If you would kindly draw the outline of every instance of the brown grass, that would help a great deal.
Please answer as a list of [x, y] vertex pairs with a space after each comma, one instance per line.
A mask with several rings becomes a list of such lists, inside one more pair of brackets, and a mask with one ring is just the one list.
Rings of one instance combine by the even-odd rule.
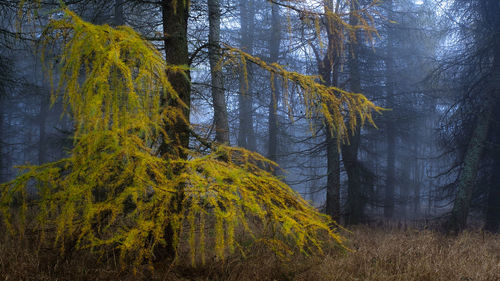
[[500, 281], [500, 236], [481, 232], [465, 232], [457, 237], [447, 236], [429, 231], [405, 230], [385, 230], [362, 227], [353, 230], [349, 236], [352, 252], [345, 253], [333, 249], [324, 257], [295, 257], [283, 263], [264, 247], [257, 248], [245, 259], [238, 257], [227, 258], [224, 262], [207, 259], [207, 265], [195, 269], [186, 265], [173, 266], [167, 262], [154, 263], [154, 271], [147, 264], [135, 274], [126, 270], [122, 270], [112, 254], [99, 260], [85, 251], [73, 252], [62, 258], [58, 252], [47, 248], [36, 251], [38, 244], [16, 239], [0, 238], [0, 280], [192, 280], [376, 280], [483, 280]]

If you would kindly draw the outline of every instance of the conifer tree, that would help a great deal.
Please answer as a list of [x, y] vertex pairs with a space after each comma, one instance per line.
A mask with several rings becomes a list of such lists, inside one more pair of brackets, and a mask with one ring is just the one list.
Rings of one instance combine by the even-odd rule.
[[[189, 5], [181, 1], [163, 1], [166, 60], [155, 47], [127, 26], [94, 25], [84, 21], [66, 7], [43, 30], [42, 41], [43, 51], [57, 53], [56, 46], [62, 46], [58, 60], [42, 57], [54, 85], [53, 102], [61, 98], [74, 124], [74, 146], [67, 158], [37, 166], [21, 166], [24, 173], [12, 181], [2, 185], [0, 191], [0, 209], [4, 223], [11, 232], [25, 232], [28, 209], [35, 209], [34, 226], [47, 238], [55, 228], [54, 241], [64, 251], [67, 247], [88, 248], [103, 253], [111, 247], [119, 249], [122, 262], [132, 261], [133, 267], [154, 258], [159, 248], [178, 258], [182, 244], [189, 246], [192, 263], [204, 262], [207, 245], [212, 245], [217, 257], [222, 259], [236, 249], [246, 252], [235, 235], [240, 228], [246, 231], [255, 243], [265, 243], [281, 255], [321, 252], [325, 242], [332, 241], [343, 244], [333, 220], [321, 214], [269, 171], [277, 168], [275, 163], [251, 151], [224, 146], [212, 147], [209, 153], [202, 154], [189, 149], [189, 112], [190, 92], [186, 28]], [[244, 66], [248, 61], [270, 73], [272, 82], [277, 76], [285, 91], [291, 82], [299, 88], [309, 116], [321, 113], [338, 139], [347, 138], [348, 131], [357, 125], [356, 120], [372, 122], [372, 111], [380, 109], [362, 95], [319, 83], [317, 77], [291, 72], [276, 63], [270, 64], [240, 50], [228, 47], [226, 64], [233, 63]], [[27, 194], [27, 187], [35, 188], [39, 200], [30, 201]], [[206, 224], [214, 228], [213, 236], [205, 230]], [[346, 122], [345, 109], [353, 117]]]

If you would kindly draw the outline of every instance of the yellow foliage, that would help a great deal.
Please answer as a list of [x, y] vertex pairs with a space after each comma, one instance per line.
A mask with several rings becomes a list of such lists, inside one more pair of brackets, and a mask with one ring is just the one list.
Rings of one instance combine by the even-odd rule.
[[[24, 228], [28, 208], [35, 209], [37, 226], [42, 232], [55, 228], [56, 236], [55, 243], [63, 250], [68, 241], [78, 248], [89, 248], [100, 253], [111, 248], [119, 249], [122, 262], [131, 261], [134, 267], [154, 258], [154, 250], [165, 244], [167, 239], [174, 240], [176, 255], [184, 241], [183, 234], [187, 233], [186, 243], [190, 246], [193, 264], [198, 256], [204, 261], [206, 241], [213, 239], [215, 252], [220, 259], [236, 248], [246, 250], [235, 234], [238, 229], [243, 229], [256, 241], [267, 243], [281, 255], [288, 255], [297, 251], [304, 253], [321, 252], [323, 244], [333, 241], [342, 245], [342, 239], [336, 232], [336, 224], [327, 216], [323, 215], [270, 172], [277, 165], [258, 154], [243, 149], [221, 146], [207, 155], [199, 155], [192, 152], [188, 160], [173, 154], [160, 157], [156, 151], [159, 141], [170, 141], [164, 128], [182, 118], [179, 109], [168, 105], [171, 99], [182, 105], [167, 76], [167, 72], [183, 72], [187, 67], [166, 65], [159, 52], [130, 28], [93, 25], [82, 20], [69, 10], [64, 10], [65, 17], [51, 21], [43, 33], [46, 64], [54, 77], [60, 76], [52, 99], [62, 98], [75, 126], [75, 142], [69, 158], [39, 166], [20, 167], [25, 173], [0, 187], [0, 209], [4, 222], [11, 231], [15, 231], [14, 220], [18, 213]], [[365, 119], [370, 119], [369, 110], [375, 107], [361, 95], [349, 94], [338, 96], [333, 94], [343, 91], [318, 85], [315, 78], [285, 71], [279, 64], [268, 65], [242, 52], [241, 56], [301, 86], [309, 109], [316, 108], [316, 102], [325, 103], [327, 108], [336, 105], [333, 115], [325, 111], [341, 133], [345, 131], [341, 106], [346, 106]], [[62, 51], [55, 65], [48, 59], [49, 47], [62, 42]], [[183, 191], [180, 212], [172, 207], [181, 187]], [[27, 191], [30, 187], [37, 191], [36, 198], [29, 201]], [[173, 228], [173, 237], [165, 237], [167, 225]], [[262, 236], [256, 230], [255, 225], [259, 226], [267, 236]], [[206, 232], [205, 227], [214, 224], [213, 232]], [[21, 198], [21, 209], [15, 205], [16, 198]]]
[[372, 116], [372, 111], [379, 112], [384, 109], [377, 106], [363, 95], [359, 93], [354, 93], [346, 91], [337, 87], [324, 85], [317, 76], [306, 75], [291, 71], [286, 70], [282, 65], [275, 63], [268, 63], [259, 58], [246, 53], [239, 49], [226, 45], [226, 60], [225, 64], [241, 65], [244, 69], [248, 61], [253, 63], [271, 74], [271, 88], [274, 89], [274, 77], [279, 77], [282, 82], [284, 94], [284, 104], [289, 105], [288, 99], [289, 81], [298, 86], [306, 111], [306, 117], [310, 120], [318, 114], [322, 115], [330, 130], [331, 135], [336, 134], [338, 142], [344, 141], [348, 141], [348, 133], [353, 132], [359, 119], [362, 126], [367, 121], [375, 127]]

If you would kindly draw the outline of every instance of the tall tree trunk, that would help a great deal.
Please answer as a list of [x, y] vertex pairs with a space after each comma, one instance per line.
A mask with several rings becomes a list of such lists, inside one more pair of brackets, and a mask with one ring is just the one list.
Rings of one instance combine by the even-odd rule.
[[[326, 202], [326, 214], [330, 215], [334, 220], [338, 220], [341, 214], [340, 207], [340, 155], [337, 137], [332, 135], [330, 126], [327, 126], [325, 134], [326, 135], [327, 157], [327, 179]], [[336, 86], [338, 82], [338, 49], [340, 42], [338, 37], [334, 31], [336, 24], [333, 18], [327, 16], [326, 21], [326, 27], [328, 42], [326, 53], [322, 60], [318, 56], [319, 73], [325, 84], [331, 86]], [[338, 12], [338, 2], [335, 10], [334, 10], [332, 1], [328, 1], [324, 0], [323, 7], [326, 15], [327, 15], [333, 12]]]
[[[386, 116], [387, 158], [386, 180], [384, 202], [384, 216], [387, 218], [392, 218], [394, 211], [394, 198], [396, 170], [395, 164], [396, 152], [396, 137], [394, 125], [394, 111], [385, 113]], [[394, 110], [395, 103], [394, 96], [394, 59], [393, 55], [394, 47], [394, 31], [392, 27], [393, 23], [389, 22], [387, 30], [387, 43], [385, 63], [386, 65], [386, 92], [387, 108]], [[389, 20], [393, 20], [393, 15], [392, 11], [393, 7], [393, 0], [388, 0], [387, 3]]]
[[[278, 80], [275, 76], [273, 82], [274, 88], [270, 100], [269, 107], [268, 126], [268, 133], [269, 137], [268, 144], [268, 158], [273, 161], [277, 161], [277, 151], [278, 141], [277, 137], [278, 133], [277, 107], [277, 103], [280, 97], [280, 91], [278, 83]], [[279, 50], [281, 37], [280, 32], [281, 29], [280, 20], [279, 6], [273, 3], [272, 4], [272, 11], [271, 32], [270, 43], [269, 41], [270, 61], [271, 63], [278, 62], [279, 56]]]
[[[180, 65], [189, 66], [187, 38], [187, 23], [189, 12], [189, 4], [187, 1], [167, 0], [162, 0], [162, 23], [165, 36], [164, 43], [165, 47], [166, 63], [173, 65]], [[180, 99], [186, 106], [185, 108], [175, 101], [169, 101], [169, 106], [178, 107], [183, 116], [184, 120], [180, 118], [170, 127], [166, 128], [171, 137], [171, 143], [167, 144], [164, 142], [160, 147], [160, 152], [163, 156], [167, 152], [186, 159], [187, 155], [185, 150], [189, 145], [189, 136], [190, 132], [189, 128], [190, 102], [190, 86], [189, 71], [186, 76], [180, 73], [168, 73], [169, 80]]]
[[326, 201], [326, 214], [330, 215], [334, 220], [339, 220], [341, 212], [340, 207], [340, 158], [338, 144], [337, 139], [330, 134], [330, 128], [328, 127], [325, 132], [326, 136], [327, 156], [327, 178]]
[[[457, 185], [457, 192], [450, 218], [448, 222], [449, 226], [452, 231], [458, 232], [462, 230], [466, 227], [467, 219], [469, 212], [470, 202], [484, 146], [487, 139], [489, 128], [492, 121], [493, 112], [496, 104], [499, 100], [500, 94], [500, 36], [496, 36], [494, 40], [494, 51], [493, 64], [488, 81], [487, 90], [482, 104], [482, 108], [477, 117], [476, 123], [465, 154], [463, 162], [463, 167], [461, 171]], [[499, 8], [494, 6], [491, 9]], [[491, 1], [489, 5], [493, 5]]]
[[[239, 107], [239, 122], [238, 145], [239, 146], [256, 151], [256, 142], [253, 124], [253, 107], [252, 66], [247, 64], [247, 76], [244, 75], [244, 70], [240, 70], [239, 84], [240, 82]], [[254, 33], [255, 15], [255, 5], [254, 0], [240, 0], [240, 15], [241, 35], [240, 48], [244, 51], [250, 54], [253, 54]]]
[[[162, 0], [161, 4], [162, 10], [162, 24], [165, 37], [164, 43], [165, 47], [166, 63], [173, 65], [189, 65], [189, 61], [187, 39], [187, 24], [189, 13], [189, 1], [167, 0]], [[178, 118], [171, 126], [167, 125], [166, 131], [169, 135], [171, 143], [162, 142], [159, 149], [159, 153], [163, 156], [170, 155], [174, 155], [180, 158], [187, 159], [187, 154], [186, 150], [189, 146], [189, 140], [190, 130], [189, 126], [190, 104], [190, 75], [188, 71], [185, 75], [178, 73], [167, 73], [170, 82], [182, 102], [186, 105], [185, 107], [175, 101], [166, 101], [169, 106], [178, 107], [183, 116]], [[175, 252], [174, 245], [174, 232], [173, 227], [170, 223], [165, 230], [166, 248], [166, 255], [172, 256]], [[180, 183], [178, 190], [171, 203], [171, 208], [173, 212], [181, 212], [181, 204], [184, 197], [184, 186]], [[174, 167], [174, 173], [178, 172], [182, 167]]]
[[220, 37], [220, 17], [221, 15], [220, 0], [208, 0], [209, 28], [209, 43], [208, 52], [211, 75], [211, 82], [212, 98], [214, 109], [215, 139], [216, 142], [229, 144], [229, 130], [226, 103], [224, 92], [224, 87], [222, 69], [220, 62], [221, 58]]
[[348, 192], [345, 222], [347, 225], [351, 225], [361, 223], [363, 219], [364, 202], [361, 179], [361, 167], [358, 158], [358, 151], [360, 140], [360, 131], [358, 126], [350, 139], [350, 143], [342, 146], [342, 157], [344, 165], [348, 178]]
[[484, 144], [486, 140], [489, 126], [491, 120], [493, 109], [493, 102], [490, 101], [485, 104], [485, 106], [477, 118], [476, 124], [474, 129], [465, 154], [463, 165], [458, 181], [457, 192], [449, 221], [449, 226], [451, 230], [457, 232], [463, 230], [466, 226], [467, 219], [469, 212], [470, 202], [483, 150]]
[[[348, 178], [348, 193], [345, 223], [349, 225], [361, 223], [363, 216], [363, 209], [364, 207], [361, 180], [361, 169], [358, 157], [358, 153], [360, 141], [360, 128], [359, 121], [350, 139], [349, 143], [342, 145], [342, 157], [344, 165]], [[361, 92], [361, 85], [359, 65], [358, 61], [359, 57], [359, 41], [355, 38], [351, 38], [349, 46], [349, 55], [348, 62], [350, 73], [350, 89], [352, 92], [359, 93]], [[353, 2], [351, 8], [350, 25], [356, 26], [358, 24], [358, 20], [353, 13], [354, 11], [358, 10], [358, 3]]]
[[[500, 231], [500, 162], [500, 153], [496, 152], [494, 160], [495, 164], [493, 174], [493, 180], [489, 187], [486, 215], [486, 222], [485, 229], [492, 232], [496, 232]], [[496, 104], [495, 106], [496, 110], [500, 104], [500, 19], [498, 15], [500, 11], [500, 6], [496, 0], [490, 0], [485, 2], [486, 10], [489, 13], [486, 21], [490, 22], [493, 29], [492, 33], [495, 39], [495, 56], [493, 70], [492, 87], [495, 92]], [[495, 132], [499, 133], [500, 129], [499, 123], [495, 121]], [[492, 114], [495, 114], [498, 110]]]
[[398, 201], [399, 207], [399, 214], [400, 219], [406, 220], [408, 217], [408, 206], [410, 202], [409, 200], [410, 186], [411, 186], [410, 175], [411, 161], [408, 156], [404, 161], [401, 168], [401, 179], [400, 190], [400, 196]]

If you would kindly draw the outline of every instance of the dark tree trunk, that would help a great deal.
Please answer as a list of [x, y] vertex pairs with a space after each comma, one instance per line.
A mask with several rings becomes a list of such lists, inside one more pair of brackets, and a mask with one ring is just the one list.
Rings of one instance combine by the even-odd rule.
[[[268, 158], [273, 161], [277, 161], [278, 131], [277, 107], [277, 103], [280, 97], [280, 91], [278, 83], [278, 79], [275, 77], [273, 82], [274, 88], [270, 97], [268, 122], [269, 124], [268, 135], [269, 133], [268, 150]], [[272, 4], [272, 11], [271, 34], [269, 45], [270, 57], [270, 62], [278, 62], [279, 56], [279, 51], [281, 37], [280, 34], [281, 25], [280, 27], [280, 19], [279, 6], [275, 4]]]
[[[420, 214], [421, 186], [421, 180], [420, 182], [421, 176], [421, 172], [422, 170], [420, 166], [421, 165], [419, 161], [415, 160], [414, 172], [413, 183], [413, 190], [414, 194], [413, 201], [413, 211], [414, 217], [418, 218]], [[420, 155], [420, 151], [418, 143], [417, 145], [417, 154], [415, 155]]]
[[[396, 136], [394, 126], [394, 111], [385, 113], [386, 117], [387, 159], [386, 180], [384, 202], [384, 217], [391, 219], [393, 217], [394, 209], [394, 198], [396, 170], [395, 162], [396, 154]], [[393, 56], [394, 46], [393, 47], [394, 41], [393, 28], [390, 26], [394, 23], [389, 22], [387, 30], [388, 34], [387, 36], [388, 44], [387, 42], [385, 65], [386, 63], [386, 93], [387, 107], [393, 110], [395, 105], [394, 94], [394, 60]], [[392, 19], [393, 0], [387, 0], [388, 13], [388, 17], [391, 21]]]
[[402, 219], [406, 220], [408, 216], [408, 209], [410, 201], [409, 200], [409, 195], [411, 183], [410, 178], [410, 172], [411, 164], [410, 159], [407, 158], [403, 164], [402, 163], [401, 172], [401, 173], [400, 196], [398, 201], [399, 205], [399, 214], [400, 219]]
[[487, 206], [486, 211], [486, 219], [485, 230], [489, 231], [494, 233], [499, 231], [500, 221], [500, 163], [499, 158], [500, 156], [497, 152], [495, 161], [495, 166], [493, 172], [492, 180], [489, 185]]
[[[334, 220], [338, 220], [341, 214], [340, 207], [340, 162], [339, 143], [337, 138], [332, 133], [331, 128], [327, 125], [325, 135], [326, 135], [327, 157], [327, 174], [326, 207], [326, 214], [330, 215]], [[328, 39], [328, 44], [325, 56], [321, 59], [317, 56], [319, 73], [325, 84], [329, 86], [336, 86], [338, 82], [338, 44], [340, 44], [338, 36], [334, 31], [336, 24], [333, 18], [327, 16], [326, 21], [326, 28]], [[336, 9], [333, 8], [333, 2], [329, 1], [325, 1], [323, 6], [326, 15], [338, 11], [338, 2]]]
[[[185, 1], [167, 0], [162, 0], [162, 22], [165, 38], [164, 43], [165, 47], [166, 63], [173, 65], [189, 65], [189, 61], [187, 39], [187, 22], [189, 14], [189, 3]], [[188, 71], [185, 75], [178, 73], [167, 73], [170, 83], [186, 107], [174, 101], [166, 101], [169, 106], [178, 107], [180, 112], [183, 114], [183, 118], [178, 118], [172, 126], [167, 126], [166, 131], [169, 135], [171, 143], [162, 142], [159, 149], [160, 155], [164, 156], [171, 155], [186, 159], [187, 155], [186, 150], [189, 146], [189, 141], [190, 131], [189, 126], [190, 104], [190, 76]], [[171, 224], [168, 225], [165, 231], [166, 246], [164, 255], [171, 256], [175, 253], [174, 237], [175, 233]], [[184, 187], [181, 183], [178, 187], [178, 191], [171, 202], [171, 209], [174, 213], [182, 211], [181, 203], [184, 197]], [[174, 167], [174, 173], [178, 173], [182, 167]]]
[[350, 139], [350, 143], [342, 146], [342, 157], [344, 165], [348, 178], [348, 192], [345, 222], [348, 225], [358, 224], [362, 222], [363, 218], [364, 202], [361, 178], [361, 167], [358, 158], [358, 151], [360, 140], [360, 131], [358, 127]]
[[[493, 179], [489, 187], [486, 215], [486, 222], [485, 229], [492, 232], [496, 232], [500, 231], [500, 159], [500, 154], [498, 151], [494, 154], [494, 162], [495, 164], [493, 172]], [[497, 93], [495, 94], [496, 100], [496, 113], [500, 104], [500, 25], [500, 18], [497, 16], [500, 11], [500, 5], [498, 5], [498, 1], [490, 0], [485, 4], [490, 8], [486, 9], [489, 13], [488, 18], [494, 28], [494, 32], [496, 32], [495, 39], [495, 56], [493, 72], [492, 84], [493, 90]], [[497, 140], [500, 133], [500, 126], [498, 120], [495, 123], [495, 130], [497, 134]]]
[[[247, 64], [247, 76], [244, 75], [244, 70], [240, 70], [239, 84], [240, 82], [239, 107], [239, 121], [238, 146], [246, 148], [255, 151], [256, 149], [256, 142], [253, 124], [253, 107], [252, 66]], [[254, 33], [255, 15], [255, 4], [253, 0], [240, 0], [240, 14], [241, 36], [240, 48], [244, 51], [250, 54], [253, 54]]]
[[[187, 38], [187, 23], [189, 12], [189, 5], [187, 1], [162, 0], [162, 21], [165, 37], [164, 43], [165, 47], [166, 63], [173, 65], [180, 65], [189, 66]], [[183, 107], [179, 103], [172, 101], [168, 101], [170, 106], [178, 107], [182, 113], [184, 118], [179, 118], [172, 126], [166, 128], [172, 143], [167, 144], [164, 142], [160, 147], [160, 152], [162, 156], [168, 153], [184, 158], [188, 157], [185, 150], [189, 145], [189, 137], [190, 133], [189, 126], [190, 88], [189, 71], [186, 76], [179, 73], [168, 73], [169, 80], [180, 99], [187, 107]]]
[[[482, 108], [477, 117], [476, 123], [465, 154], [463, 162], [463, 166], [457, 184], [457, 192], [448, 225], [452, 231], [458, 232], [462, 230], [466, 227], [467, 219], [469, 212], [471, 198], [484, 147], [487, 139], [489, 129], [492, 119], [494, 108], [499, 100], [500, 92], [500, 37], [496, 36], [494, 40], [494, 51], [493, 64], [489, 78], [486, 85], [487, 89], [482, 102]], [[498, 9], [498, 7], [493, 6], [492, 9]], [[487, 2], [491, 5], [495, 4], [492, 2]]]
[[224, 88], [222, 68], [220, 62], [221, 58], [220, 37], [220, 17], [221, 13], [220, 8], [220, 0], [208, 0], [209, 26], [209, 44], [208, 51], [211, 75], [212, 98], [214, 110], [215, 138], [215, 142], [229, 144], [229, 129], [226, 104], [224, 92]]
[[[363, 196], [361, 178], [361, 167], [358, 158], [358, 153], [360, 141], [360, 127], [358, 123], [348, 143], [342, 146], [342, 157], [344, 165], [348, 178], [348, 192], [345, 223], [349, 225], [361, 223], [363, 219], [364, 200]], [[361, 92], [361, 78], [358, 61], [359, 51], [359, 46], [355, 38], [351, 38], [349, 46], [349, 53], [348, 64], [350, 72], [350, 89], [352, 92], [359, 93]], [[358, 4], [353, 2], [351, 9], [350, 24], [354, 26], [358, 24], [358, 20], [352, 12], [358, 9]]]
[[125, 24], [124, 11], [123, 7], [124, 3], [123, 0], [115, 0], [114, 11], [114, 15], [113, 24], [116, 26], [124, 25]]
[[47, 143], [46, 126], [46, 122], [48, 114], [49, 108], [49, 97], [44, 95], [44, 93], [42, 92], [40, 104], [40, 111], [37, 119], [38, 123], [39, 130], [38, 151], [38, 161], [39, 165], [43, 164], [47, 162]]
[[340, 207], [340, 160], [339, 149], [337, 139], [330, 134], [330, 130], [331, 129], [327, 128], [325, 134], [326, 134], [327, 156], [327, 179], [326, 202], [326, 214], [330, 215], [334, 220], [339, 220], [341, 212]]
[[[4, 121], [5, 117], [4, 110], [4, 101], [6, 92], [2, 80], [0, 80], [0, 183], [3, 183], [5, 180], [5, 176], [7, 173], [5, 165], [7, 162], [5, 159], [7, 154], [4, 150], [4, 145], [5, 141], [4, 136]], [[2, 63], [2, 59], [0, 56], [0, 67], [3, 67]], [[2, 73], [0, 72], [0, 74], [4, 74]]]
[[461, 231], [466, 227], [467, 219], [469, 212], [471, 197], [475, 185], [475, 181], [488, 131], [493, 109], [493, 102], [487, 102], [477, 118], [476, 124], [465, 154], [463, 165], [458, 182], [457, 191], [451, 215], [448, 222], [450, 230], [457, 232]]

